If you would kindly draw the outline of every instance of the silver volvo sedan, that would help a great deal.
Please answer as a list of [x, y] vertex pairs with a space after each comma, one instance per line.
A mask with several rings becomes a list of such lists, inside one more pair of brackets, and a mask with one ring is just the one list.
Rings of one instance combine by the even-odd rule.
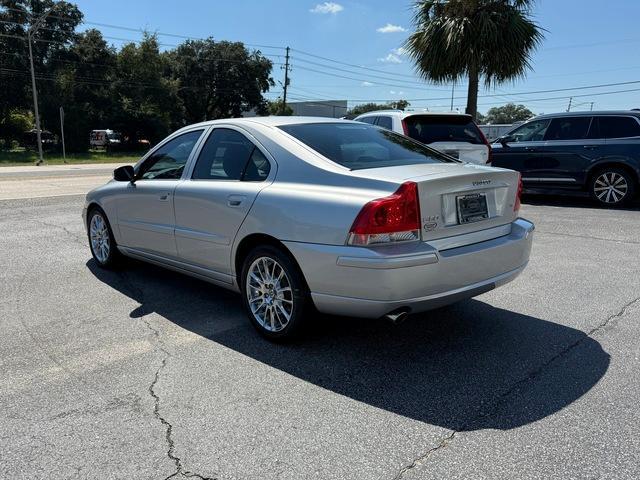
[[268, 117], [210, 121], [186, 127], [164, 139], [135, 165], [116, 168], [113, 180], [87, 194], [83, 215], [93, 257], [100, 267], [111, 268], [127, 256], [150, 262], [240, 292], [247, 313], [253, 325], [270, 340], [291, 337], [304, 323], [310, 307], [324, 313], [374, 318], [384, 316], [393, 320], [484, 293], [515, 278], [526, 266], [531, 251], [533, 224], [519, 217], [521, 183], [518, 172], [463, 163], [401, 135], [363, 123], [322, 118], [294, 117]]

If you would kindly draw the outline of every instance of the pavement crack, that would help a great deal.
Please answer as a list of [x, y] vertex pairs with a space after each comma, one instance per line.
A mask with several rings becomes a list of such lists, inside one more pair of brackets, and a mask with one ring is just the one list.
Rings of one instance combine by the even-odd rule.
[[85, 247], [87, 246], [84, 240], [84, 236], [79, 235], [75, 233], [66, 227], [58, 224], [46, 222], [42, 220], [38, 219], [32, 219], [32, 221], [41, 225], [49, 227], [57, 228], [61, 230], [66, 233], [69, 237], [73, 239], [73, 241]]
[[623, 240], [592, 236], [588, 235], [570, 234], [571, 233], [553, 232], [536, 229], [536, 233], [543, 234], [555, 236], [561, 236], [574, 238], [578, 238], [610, 242], [635, 245], [640, 245], [640, 242], [631, 240]]
[[443, 438], [438, 445], [428, 450], [421, 455], [415, 458], [412, 463], [401, 468], [397, 475], [393, 477], [393, 480], [401, 480], [407, 472], [421, 465], [434, 453], [448, 446], [454, 439], [458, 433], [469, 430], [475, 422], [497, 414], [502, 404], [513, 394], [525, 385], [539, 377], [547, 367], [568, 354], [583, 343], [590, 338], [606, 329], [612, 322], [624, 316], [628, 310], [637, 304], [640, 304], [640, 297], [637, 297], [624, 304], [616, 313], [610, 315], [604, 320], [592, 328], [582, 336], [568, 345], [549, 359], [517, 381], [497, 397], [490, 412], [481, 412], [472, 420], [466, 423], [458, 430], [452, 430], [450, 434]]
[[431, 455], [437, 451], [446, 447], [455, 437], [458, 432], [453, 429], [450, 434], [443, 438], [438, 445], [428, 450], [420, 456], [414, 459], [411, 464], [407, 465], [400, 470], [393, 480], [399, 480], [409, 471], [423, 464]]

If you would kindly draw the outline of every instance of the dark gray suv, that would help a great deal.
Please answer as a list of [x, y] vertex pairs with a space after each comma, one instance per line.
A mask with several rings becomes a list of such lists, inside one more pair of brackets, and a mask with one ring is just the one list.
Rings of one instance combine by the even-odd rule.
[[640, 111], [603, 111], [599, 112], [577, 112], [541, 115], [530, 120], [496, 140], [493, 146], [492, 165], [521, 171], [524, 189], [532, 193], [587, 192], [597, 201], [608, 206], [618, 206], [626, 203], [634, 197], [640, 180]]

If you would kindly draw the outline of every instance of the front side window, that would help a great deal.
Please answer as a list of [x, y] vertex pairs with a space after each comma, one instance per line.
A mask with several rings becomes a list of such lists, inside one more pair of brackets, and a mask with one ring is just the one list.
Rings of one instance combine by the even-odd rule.
[[279, 128], [330, 160], [341, 165], [353, 170], [371, 168], [417, 164], [429, 164], [447, 162], [456, 162], [448, 157], [409, 138], [390, 131], [363, 124], [343, 123], [302, 124], [284, 125]]
[[379, 116], [378, 119], [377, 126], [390, 130], [393, 130], [392, 123], [392, 118], [388, 116]]
[[239, 132], [231, 129], [223, 128], [215, 128], [206, 141], [196, 163], [193, 174], [191, 179], [210, 180], [235, 180], [260, 181], [267, 178], [270, 168], [269, 162], [260, 151], [249, 139]]
[[179, 179], [181, 176], [187, 161], [195, 145], [202, 134], [203, 130], [195, 130], [178, 136], [167, 142], [152, 153], [145, 161], [142, 165], [137, 177], [141, 180], [150, 179]]
[[573, 140], [578, 140], [587, 138], [587, 133], [588, 133], [592, 118], [587, 116], [582, 117], [565, 117], [553, 118], [547, 130], [544, 139], [546, 141]]
[[598, 118], [599, 123], [600, 138], [626, 138], [640, 136], [640, 125], [635, 118], [614, 116], [602, 116]]
[[509, 142], [519, 142], [542, 141], [551, 121], [550, 119], [540, 119], [531, 121], [517, 128], [506, 135], [505, 139]]

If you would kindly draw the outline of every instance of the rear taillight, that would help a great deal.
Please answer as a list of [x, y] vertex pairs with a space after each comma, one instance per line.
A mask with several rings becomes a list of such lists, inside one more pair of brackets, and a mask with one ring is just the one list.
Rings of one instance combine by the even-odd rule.
[[482, 130], [478, 127], [477, 127], [482, 139], [484, 143], [487, 147], [488, 148], [488, 152], [486, 164], [491, 164], [492, 162], [492, 149], [490, 144], [486, 136]]
[[409, 136], [409, 133], [407, 124], [405, 120], [402, 120], [401, 123], [403, 131], [403, 133], [405, 136]]
[[522, 178], [521, 174], [518, 174], [518, 184], [515, 203], [514, 204], [514, 212], [519, 212], [521, 205], [521, 197], [523, 190], [523, 185]]
[[417, 183], [411, 182], [404, 182], [395, 193], [389, 196], [371, 201], [364, 206], [356, 218], [349, 233], [348, 244], [363, 246], [368, 245], [420, 240], [420, 214]]

